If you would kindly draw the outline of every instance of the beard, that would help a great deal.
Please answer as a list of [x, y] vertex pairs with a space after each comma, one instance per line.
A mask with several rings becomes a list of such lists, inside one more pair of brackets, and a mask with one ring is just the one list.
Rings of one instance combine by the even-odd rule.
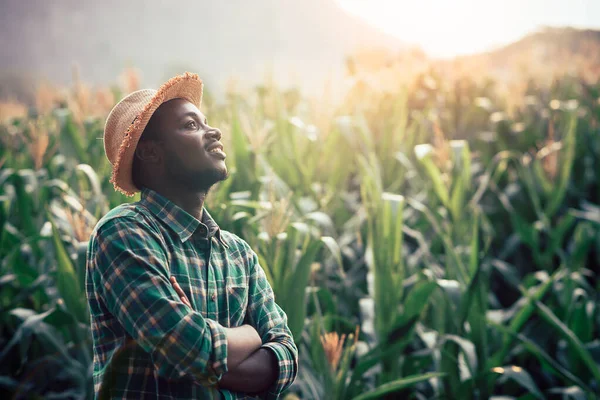
[[210, 188], [218, 182], [226, 180], [229, 176], [228, 168], [218, 168], [211, 166], [202, 170], [190, 170], [182, 163], [178, 157], [169, 157], [166, 167], [167, 177], [188, 190], [195, 191], [201, 191], [208, 192]]

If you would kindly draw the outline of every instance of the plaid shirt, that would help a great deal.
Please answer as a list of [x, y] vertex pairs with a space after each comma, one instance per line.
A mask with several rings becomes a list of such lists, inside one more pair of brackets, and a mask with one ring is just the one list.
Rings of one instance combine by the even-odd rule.
[[[224, 328], [250, 324], [257, 330], [263, 341], [263, 347], [273, 351], [278, 361], [278, 379], [261, 397], [274, 399], [294, 381], [298, 370], [298, 354], [283, 310], [275, 303], [273, 293], [255, 253], [244, 240], [229, 232], [220, 229], [204, 208], [201, 222], [154, 190], [143, 189], [140, 202], [123, 204], [109, 211], [94, 228], [87, 250], [86, 287], [93, 338], [93, 375], [95, 398], [168, 399], [234, 399], [253, 398], [245, 394], [217, 388], [218, 381], [227, 370], [227, 342]], [[174, 275], [192, 305], [192, 310], [182, 302], [168, 279]]]

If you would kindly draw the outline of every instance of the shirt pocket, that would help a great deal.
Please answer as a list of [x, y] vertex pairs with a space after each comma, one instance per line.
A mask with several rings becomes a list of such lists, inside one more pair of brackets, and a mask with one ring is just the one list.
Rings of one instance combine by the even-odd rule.
[[226, 294], [227, 304], [228, 320], [231, 327], [236, 327], [242, 325], [245, 318], [248, 302], [248, 286], [246, 283], [230, 282], [226, 286]]

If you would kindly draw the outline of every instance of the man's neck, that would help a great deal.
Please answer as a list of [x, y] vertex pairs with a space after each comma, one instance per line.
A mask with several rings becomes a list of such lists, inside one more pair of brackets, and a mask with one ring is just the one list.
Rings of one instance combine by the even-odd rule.
[[199, 192], [175, 190], [166, 188], [150, 188], [160, 194], [175, 204], [200, 221], [202, 221], [203, 205], [208, 191], [199, 191]]
[[200, 222], [202, 219], [203, 206], [206, 196], [206, 192], [188, 192], [184, 193], [180, 193], [176, 194], [170, 193], [168, 199], [191, 215], [198, 219]]

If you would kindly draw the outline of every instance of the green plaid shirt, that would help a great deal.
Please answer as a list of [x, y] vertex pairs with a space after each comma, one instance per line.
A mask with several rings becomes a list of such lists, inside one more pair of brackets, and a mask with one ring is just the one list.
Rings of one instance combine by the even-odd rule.
[[[244, 240], [229, 232], [220, 230], [205, 208], [201, 222], [154, 190], [143, 189], [140, 202], [122, 204], [108, 212], [98, 223], [92, 233], [87, 250], [86, 287], [93, 338], [93, 375], [95, 398], [168, 399], [234, 399], [253, 398], [244, 394], [218, 389], [217, 382], [227, 370], [227, 343], [224, 327], [236, 327], [246, 323], [252, 325], [262, 337], [263, 347], [273, 351], [278, 361], [279, 372], [277, 381], [260, 397], [274, 399], [294, 381], [298, 370], [298, 353], [288, 326], [286, 314], [275, 302], [273, 293], [255, 253]], [[181, 301], [169, 279], [174, 275], [192, 304], [191, 309]]]

